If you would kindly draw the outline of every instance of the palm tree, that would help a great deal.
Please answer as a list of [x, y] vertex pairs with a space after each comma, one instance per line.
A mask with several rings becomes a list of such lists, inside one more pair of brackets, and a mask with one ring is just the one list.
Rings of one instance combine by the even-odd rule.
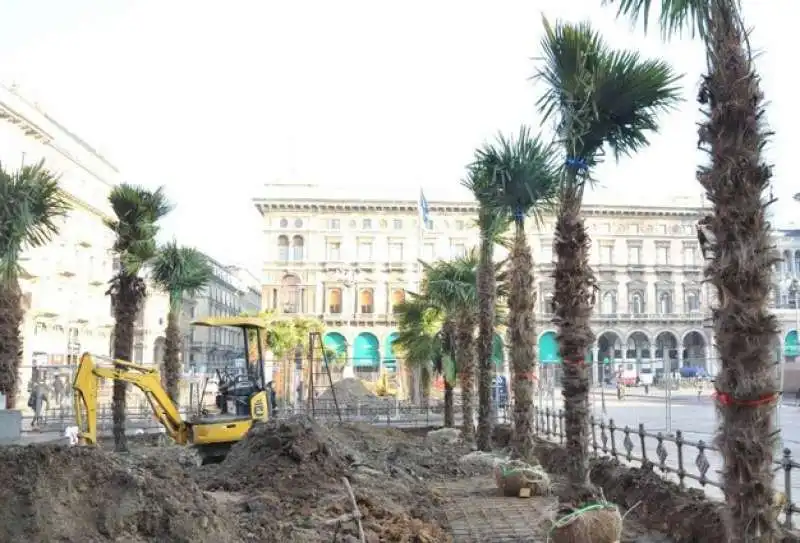
[[558, 23], [553, 27], [545, 20], [545, 36], [542, 41], [544, 58], [535, 78], [544, 83], [546, 89], [538, 104], [546, 117], [555, 119], [558, 140], [566, 157], [558, 189], [558, 203], [554, 247], [556, 253], [554, 307], [560, 352], [563, 362], [563, 393], [565, 401], [565, 427], [569, 477], [574, 498], [579, 500], [592, 490], [589, 481], [589, 374], [584, 360], [594, 340], [590, 319], [595, 297], [596, 281], [589, 264], [590, 239], [581, 212], [584, 191], [590, 182], [590, 170], [600, 161], [606, 144], [617, 158], [634, 152], [648, 144], [647, 133], [658, 129], [657, 115], [675, 105], [679, 99], [678, 77], [667, 63], [659, 60], [644, 60], [637, 52], [611, 50], [588, 23], [576, 24]]
[[[112, 189], [109, 199], [115, 218], [108, 220], [106, 224], [115, 234], [116, 238], [112, 249], [119, 261], [119, 268], [111, 280], [107, 293], [111, 298], [115, 324], [112, 347], [114, 359], [127, 361], [132, 359], [135, 321], [147, 296], [145, 280], [139, 275], [141, 268], [157, 254], [156, 237], [158, 230], [157, 222], [167, 214], [171, 208], [161, 188], [154, 191], [128, 184], [122, 184]], [[125, 430], [126, 382], [116, 380], [113, 385], [112, 415], [115, 449], [124, 452], [127, 448]]]
[[179, 406], [179, 383], [181, 371], [181, 350], [180, 317], [184, 293], [192, 296], [209, 282], [213, 275], [212, 270], [205, 255], [193, 248], [179, 246], [174, 240], [160, 248], [152, 263], [152, 278], [155, 284], [169, 294], [169, 309], [167, 317], [166, 338], [163, 366], [167, 392], [175, 405]]
[[462, 401], [462, 437], [467, 443], [472, 443], [475, 437], [474, 414], [475, 344], [474, 338], [476, 319], [477, 290], [476, 286], [478, 257], [473, 250], [465, 256], [449, 261], [439, 261], [433, 264], [422, 263], [424, 276], [422, 289], [432, 304], [447, 315], [447, 321], [452, 322], [453, 332], [446, 335], [455, 339], [455, 364], [458, 370]]
[[[402, 355], [404, 364], [410, 368], [418, 369], [420, 375], [423, 405], [428, 406], [433, 371], [442, 375], [446, 375], [442, 361], [445, 354], [452, 356], [453, 353], [444, 353], [445, 343], [442, 339], [442, 332], [444, 325], [444, 315], [422, 295], [409, 292], [405, 301], [395, 305], [394, 311], [398, 324], [398, 330], [393, 345]], [[452, 424], [452, 409], [453, 405], [451, 400], [449, 408], [450, 412], [450, 423]], [[454, 383], [450, 382], [451, 391]]]
[[[713, 309], [714, 333], [722, 364], [715, 382], [722, 398], [772, 398], [776, 387], [771, 346], [778, 329], [775, 318], [768, 310], [772, 242], [770, 224], [766, 218], [764, 192], [770, 184], [771, 168], [765, 163], [762, 151], [770, 134], [763, 121], [764, 103], [738, 0], [606, 0], [610, 4], [618, 4], [619, 14], [648, 22], [651, 4], [660, 4], [660, 27], [666, 38], [686, 28], [705, 42], [707, 69], [698, 97], [706, 118], [699, 131], [701, 147], [711, 156], [710, 164], [699, 167], [698, 179], [712, 204], [711, 213], [704, 222], [710, 233], [710, 244], [701, 248], [709, 260], [704, 275], [716, 289], [717, 306]], [[768, 508], [773, 495], [773, 476], [772, 472], [774, 427], [771, 402], [762, 402], [758, 407], [748, 409], [729, 402], [718, 404], [721, 423], [715, 440], [724, 458], [723, 483], [729, 509], [728, 540], [734, 543], [745, 541], [773, 541], [776, 533], [775, 519]]]
[[477, 271], [478, 315], [478, 334], [476, 347], [478, 364], [478, 425], [476, 443], [479, 450], [486, 451], [491, 450], [492, 416], [493, 352], [496, 320], [495, 307], [497, 303], [496, 267], [493, 259], [495, 246], [499, 241], [498, 237], [507, 230], [508, 222], [505, 216], [497, 214], [494, 205], [497, 196], [496, 192], [498, 187], [494, 182], [491, 172], [487, 172], [478, 167], [471, 167], [466, 178], [461, 184], [472, 192], [478, 203], [478, 215], [477, 224], [480, 234], [479, 259]]
[[69, 206], [58, 186], [58, 178], [46, 169], [42, 161], [34, 165], [27, 165], [18, 170], [9, 172], [0, 167], [0, 391], [5, 397], [6, 409], [15, 408], [18, 391], [19, 370], [23, 351], [21, 328], [24, 317], [21, 288], [19, 282], [24, 273], [20, 265], [20, 259], [25, 249], [42, 247], [58, 234], [58, 220], [66, 215]]
[[534, 416], [533, 406], [534, 380], [536, 373], [535, 347], [536, 335], [533, 314], [536, 297], [533, 279], [533, 261], [525, 230], [525, 220], [529, 216], [539, 219], [541, 212], [552, 207], [558, 176], [558, 169], [552, 148], [531, 135], [528, 128], [522, 127], [517, 137], [507, 138], [501, 135], [494, 144], [487, 144], [476, 152], [473, 167], [486, 181], [485, 191], [490, 213], [498, 213], [514, 222], [514, 235], [510, 258], [508, 305], [509, 309], [508, 329], [514, 401], [514, 452], [522, 458], [532, 459], [534, 446], [533, 428]]

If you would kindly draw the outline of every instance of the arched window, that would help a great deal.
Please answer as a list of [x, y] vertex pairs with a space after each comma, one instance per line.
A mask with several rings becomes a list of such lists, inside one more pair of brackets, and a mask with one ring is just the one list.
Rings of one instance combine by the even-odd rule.
[[671, 296], [669, 292], [661, 292], [659, 299], [659, 309], [661, 314], [668, 314], [672, 313], [672, 303]]
[[394, 289], [391, 294], [392, 311], [399, 304], [403, 303], [405, 300], [405, 289]]
[[632, 313], [636, 315], [640, 315], [644, 313], [644, 303], [642, 294], [640, 292], [636, 292], [632, 295], [631, 304], [631, 309]]
[[328, 293], [328, 312], [331, 314], [342, 314], [342, 293], [341, 289], [337, 288], [331, 288]]
[[372, 288], [366, 288], [361, 290], [359, 294], [359, 298], [360, 312], [364, 314], [372, 314], [374, 311], [374, 293]]
[[299, 312], [300, 308], [300, 280], [298, 277], [291, 275], [286, 275], [281, 282], [280, 295], [280, 310], [284, 313], [289, 313], [291, 314]]
[[616, 313], [616, 296], [614, 292], [607, 292], [603, 294], [602, 301], [601, 310], [602, 314], [608, 315], [612, 315]]
[[283, 235], [278, 237], [278, 261], [285, 261], [289, 259], [289, 240], [287, 236]]
[[292, 259], [296, 261], [302, 261], [304, 258], [304, 240], [302, 236], [296, 235], [292, 239]]

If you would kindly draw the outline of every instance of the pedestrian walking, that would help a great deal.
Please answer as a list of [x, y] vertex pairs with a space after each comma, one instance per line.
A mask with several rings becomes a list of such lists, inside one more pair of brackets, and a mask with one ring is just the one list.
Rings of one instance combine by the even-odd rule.
[[40, 382], [35, 384], [32, 389], [30, 398], [29, 396], [28, 406], [34, 410], [34, 416], [31, 425], [33, 430], [39, 430], [44, 422], [44, 417], [45, 405], [49, 406], [48, 386], [44, 383]]

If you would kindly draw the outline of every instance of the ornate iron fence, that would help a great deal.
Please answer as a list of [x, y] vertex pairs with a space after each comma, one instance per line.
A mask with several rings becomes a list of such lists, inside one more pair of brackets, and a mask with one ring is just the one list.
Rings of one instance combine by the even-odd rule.
[[[711, 444], [704, 441], [687, 439], [682, 431], [677, 430], [672, 434], [647, 432], [643, 423], [634, 428], [616, 426], [613, 419], [597, 421], [593, 416], [590, 421], [591, 431], [591, 451], [596, 456], [609, 456], [631, 464], [651, 465], [661, 471], [663, 475], [676, 481], [680, 487], [697, 486], [707, 491], [710, 498], [721, 498], [722, 483], [713, 475], [718, 473], [722, 466], [719, 450]], [[800, 490], [800, 481], [793, 481], [793, 473], [800, 465], [794, 460], [791, 449], [784, 448], [780, 459], [775, 461], [776, 485], [782, 487], [786, 499], [782, 509], [784, 527], [793, 528], [793, 515], [800, 512], [800, 506], [793, 502], [793, 490]], [[536, 409], [534, 428], [537, 435], [549, 441], [564, 444], [564, 415], [562, 410]]]

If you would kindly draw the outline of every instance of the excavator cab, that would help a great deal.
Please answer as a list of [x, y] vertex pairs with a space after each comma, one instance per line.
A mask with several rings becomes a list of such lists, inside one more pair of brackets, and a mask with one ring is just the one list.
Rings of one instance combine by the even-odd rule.
[[[241, 329], [245, 356], [245, 368], [238, 368], [233, 370], [229, 368], [217, 369], [218, 390], [215, 400], [215, 405], [221, 415], [236, 417], [249, 417], [259, 420], [267, 420], [269, 410], [269, 388], [266, 379], [263, 354], [263, 335], [268, 329], [263, 319], [252, 317], [210, 317], [193, 321], [193, 326], [220, 327], [231, 327]], [[253, 333], [257, 346], [257, 360], [251, 360], [249, 354], [249, 335]]]

